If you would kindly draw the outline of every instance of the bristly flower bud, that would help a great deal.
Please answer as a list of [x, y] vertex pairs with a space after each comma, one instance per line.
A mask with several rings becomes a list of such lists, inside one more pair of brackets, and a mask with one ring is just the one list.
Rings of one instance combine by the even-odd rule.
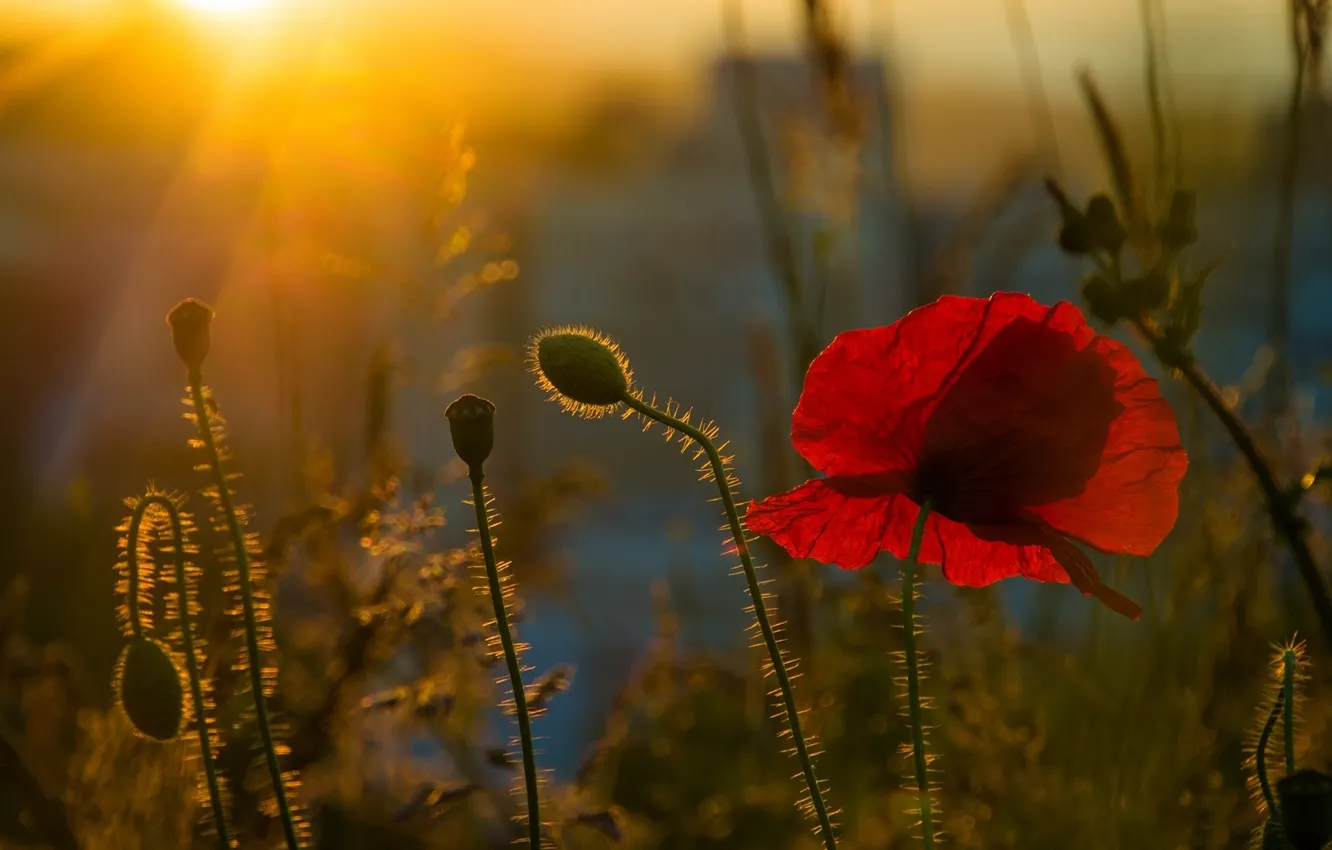
[[472, 394], [464, 394], [450, 404], [445, 411], [449, 424], [452, 441], [458, 457], [466, 463], [471, 470], [479, 472], [482, 466], [492, 452], [494, 439], [494, 417], [495, 405], [488, 400]]
[[185, 718], [185, 693], [181, 680], [182, 674], [164, 646], [153, 639], [138, 637], [132, 639], [123, 652], [117, 667], [114, 688], [120, 704], [136, 730], [146, 737], [162, 741], [174, 740], [181, 732]]
[[1277, 782], [1280, 815], [1283, 822], [1286, 839], [1293, 850], [1321, 850], [1332, 838], [1332, 777], [1314, 769], [1301, 769], [1283, 778]]
[[1179, 251], [1195, 243], [1198, 237], [1195, 221], [1196, 193], [1191, 190], [1180, 189], [1173, 192], [1169, 213], [1158, 229], [1158, 234], [1164, 247], [1171, 251]]
[[191, 372], [198, 372], [209, 350], [210, 342], [210, 325], [214, 314], [212, 309], [202, 302], [192, 298], [188, 298], [176, 305], [167, 315], [167, 322], [171, 330], [173, 344], [179, 357]]
[[559, 327], [544, 331], [533, 338], [529, 346], [529, 364], [541, 387], [568, 412], [591, 418], [600, 417], [613, 410], [624, 400], [632, 383], [632, 374], [627, 359], [616, 344], [607, 337], [589, 329], [580, 327]]

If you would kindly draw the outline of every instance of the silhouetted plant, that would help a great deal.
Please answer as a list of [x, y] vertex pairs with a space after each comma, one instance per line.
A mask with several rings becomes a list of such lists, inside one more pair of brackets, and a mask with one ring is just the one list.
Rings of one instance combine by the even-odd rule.
[[658, 408], [655, 396], [648, 401], [641, 390], [634, 386], [628, 360], [614, 341], [588, 328], [566, 326], [548, 329], [533, 337], [529, 349], [529, 364], [541, 388], [567, 412], [587, 418], [598, 418], [623, 409], [622, 418], [638, 415], [647, 430], [654, 423], [662, 425], [667, 442], [679, 442], [682, 451], [695, 446], [694, 460], [707, 459], [699, 470], [703, 480], [712, 481], [718, 489], [731, 539], [727, 553], [737, 555], [748, 589], [757, 633], [769, 655], [765, 673], [776, 678], [777, 709], [787, 725], [807, 792], [799, 804], [815, 822], [815, 830], [829, 850], [835, 850], [836, 840], [823, 788], [813, 766], [814, 749], [802, 729], [787, 659], [767, 611], [765, 594], [749, 551], [747, 536], [735, 503], [739, 480], [730, 472], [729, 457], [721, 455], [727, 445], [715, 443], [719, 430], [710, 421], [692, 425], [692, 411], [682, 411], [677, 403], [668, 400], [663, 409]]
[[230, 614], [239, 622], [244, 643], [235, 658], [233, 670], [247, 673], [273, 799], [274, 814], [279, 818], [287, 850], [295, 850], [309, 843], [309, 827], [289, 800], [289, 788], [299, 783], [295, 771], [283, 772], [278, 758], [287, 748], [278, 741], [267, 702], [276, 689], [278, 669], [266, 663], [264, 653], [275, 653], [277, 648], [272, 636], [271, 603], [266, 585], [266, 573], [259, 555], [256, 536], [245, 533], [246, 509], [236, 504], [232, 483], [237, 476], [226, 469], [225, 424], [210, 390], [203, 384], [202, 367], [210, 346], [211, 308], [194, 299], [187, 299], [172, 309], [167, 318], [177, 354], [187, 369], [190, 413], [185, 414], [197, 427], [198, 438], [190, 442], [204, 452], [204, 462], [197, 468], [210, 474], [212, 483], [203, 492], [217, 507], [216, 530], [227, 535], [229, 548], [220, 551], [228, 568], [228, 592], [240, 601]]
[[[225, 783], [215, 765], [219, 744], [215, 726], [215, 708], [200, 671], [193, 622], [201, 610], [196, 598], [199, 571], [189, 557], [197, 552], [188, 537], [193, 528], [190, 516], [182, 511], [182, 499], [151, 488], [144, 495], [126, 500], [132, 512], [118, 530], [122, 532], [118, 590], [125, 598], [119, 616], [130, 640], [119, 661], [114, 682], [118, 701], [137, 732], [155, 740], [174, 740], [192, 718], [195, 724], [204, 780], [205, 800], [210, 808], [212, 825], [222, 848], [232, 848]], [[166, 586], [166, 620], [173, 625], [165, 643], [148, 636], [153, 627], [154, 587], [160, 582]], [[171, 572], [159, 575], [159, 555], [170, 560]]]

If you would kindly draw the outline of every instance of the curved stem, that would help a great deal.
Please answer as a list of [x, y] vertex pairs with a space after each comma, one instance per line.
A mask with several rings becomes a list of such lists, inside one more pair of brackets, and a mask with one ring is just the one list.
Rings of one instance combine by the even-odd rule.
[[176, 505], [168, 496], [153, 493], [141, 499], [135, 506], [130, 525], [127, 548], [130, 580], [130, 612], [136, 636], [140, 634], [135, 595], [137, 579], [137, 542], [142, 520], [150, 508], [159, 508], [165, 512], [169, 520], [174, 549], [177, 602], [186, 668], [193, 702], [201, 756], [219, 843], [223, 848], [231, 848], [223, 801], [213, 756], [190, 616], [190, 598], [186, 563], [185, 538], [181, 517]]
[[707, 455], [748, 585], [756, 619], [762, 634], [779, 687], [783, 705], [813, 809], [826, 850], [835, 850], [836, 842], [827, 807], [821, 791], [807, 743], [802, 732], [797, 706], [788, 670], [765, 606], [763, 594], [748, 547], [733, 495], [728, 485], [726, 468], [715, 445], [703, 432], [689, 424], [655, 408], [626, 392], [622, 400], [631, 408], [648, 418], [686, 435], [701, 447]]
[[163, 497], [149, 497], [138, 501], [131, 516], [127, 534], [126, 553], [126, 564], [127, 580], [126, 603], [130, 627], [132, 636], [138, 638], [143, 637], [143, 629], [140, 598], [141, 586], [138, 545], [142, 523], [148, 509], [154, 503], [153, 499]]
[[533, 850], [540, 848], [540, 829], [538, 779], [528, 706], [515, 644], [511, 634], [498, 566], [494, 551], [483, 485], [484, 474], [479, 467], [469, 471], [478, 529], [488, 580], [490, 594], [496, 620], [496, 627], [499, 634], [508, 670], [520, 735], [527, 797], [529, 845]]
[[907, 691], [914, 766], [920, 803], [924, 848], [932, 850], [936, 844], [928, 778], [928, 769], [921, 712], [919, 661], [917, 657], [914, 602], [915, 598], [915, 571], [930, 509], [929, 500], [921, 506], [912, 535], [909, 552], [902, 569], [903, 644], [907, 670]]
[[278, 758], [264, 693], [260, 649], [247, 548], [220, 455], [211, 428], [209, 411], [205, 402], [201, 374], [193, 369], [189, 376], [189, 390], [196, 418], [197, 429], [203, 444], [236, 561], [244, 617], [251, 686], [255, 705], [257, 722], [286, 843], [290, 850], [299, 850], [299, 842]]
[[1269, 514], [1277, 531], [1284, 539], [1293, 555], [1326, 639], [1332, 644], [1332, 602], [1306, 537], [1307, 522], [1296, 513], [1287, 495], [1278, 484], [1270, 463], [1264, 457], [1246, 426], [1226, 403], [1217, 387], [1187, 354], [1173, 350], [1160, 332], [1140, 318], [1132, 322], [1153, 347], [1159, 359], [1179, 372], [1218, 418], [1247, 461], [1257, 480], [1266, 500]]
[[1275, 728], [1278, 717], [1284, 705], [1285, 689], [1283, 685], [1278, 691], [1266, 721], [1258, 738], [1255, 751], [1255, 772], [1263, 799], [1267, 806], [1269, 818], [1277, 816], [1278, 809], [1272, 792], [1268, 775], [1266, 760], [1266, 751], [1271, 735]]

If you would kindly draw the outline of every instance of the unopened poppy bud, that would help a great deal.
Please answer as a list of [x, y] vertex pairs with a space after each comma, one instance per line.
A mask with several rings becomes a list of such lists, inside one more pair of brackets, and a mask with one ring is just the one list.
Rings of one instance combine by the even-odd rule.
[[192, 298], [188, 298], [176, 305], [167, 315], [167, 322], [171, 330], [173, 344], [179, 357], [191, 372], [199, 370], [209, 350], [211, 320], [214, 315], [212, 309], [202, 302]]
[[1125, 316], [1124, 306], [1119, 291], [1106, 279], [1098, 275], [1092, 275], [1085, 280], [1082, 287], [1082, 294], [1089, 313], [1107, 325], [1113, 325]]
[[1321, 850], [1332, 838], [1332, 777], [1314, 769], [1301, 769], [1278, 781], [1277, 788], [1281, 816], [1287, 841], [1293, 850]]
[[494, 417], [495, 405], [488, 400], [472, 394], [464, 394], [450, 404], [445, 411], [455, 452], [472, 469], [479, 470], [491, 453], [494, 439]]
[[1197, 242], [1198, 234], [1195, 223], [1196, 193], [1191, 190], [1180, 189], [1173, 192], [1169, 213], [1158, 229], [1158, 234], [1164, 247], [1172, 251], [1179, 251]]
[[1105, 194], [1096, 194], [1089, 200], [1086, 215], [1086, 224], [1088, 231], [1088, 238], [1094, 250], [1103, 250], [1116, 255], [1125, 243], [1127, 235], [1118, 218], [1113, 201]]
[[136, 730], [144, 736], [161, 741], [173, 740], [179, 736], [184, 722], [185, 708], [181, 672], [164, 646], [155, 640], [143, 637], [134, 637], [122, 653], [115, 675], [115, 690], [118, 701]]
[[588, 417], [599, 417], [612, 410], [624, 400], [632, 383], [632, 376], [627, 359], [616, 344], [606, 336], [586, 328], [576, 327], [560, 327], [543, 332], [534, 337], [529, 346], [529, 363], [541, 387], [549, 392], [551, 399], [557, 401], [569, 412]]

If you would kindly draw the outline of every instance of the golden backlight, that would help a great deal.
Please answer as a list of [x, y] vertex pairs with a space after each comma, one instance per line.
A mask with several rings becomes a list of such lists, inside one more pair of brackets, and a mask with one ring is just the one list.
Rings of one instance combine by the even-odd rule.
[[206, 12], [227, 15], [241, 14], [258, 10], [273, 5], [278, 0], [177, 0], [184, 6]]

